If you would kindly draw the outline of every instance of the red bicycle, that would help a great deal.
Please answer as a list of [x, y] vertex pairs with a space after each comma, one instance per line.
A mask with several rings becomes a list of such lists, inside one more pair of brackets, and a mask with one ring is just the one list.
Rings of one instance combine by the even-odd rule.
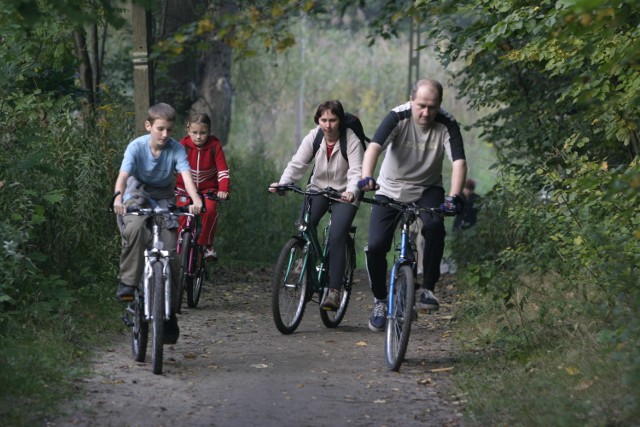
[[[204, 255], [205, 247], [197, 243], [201, 230], [201, 221], [200, 216], [185, 214], [186, 222], [180, 232], [178, 239], [177, 251], [181, 258], [180, 276], [178, 294], [178, 311], [182, 306], [183, 298], [186, 289], [187, 299], [187, 304], [189, 308], [196, 308], [199, 302], [201, 294], [203, 282], [207, 277], [206, 260]], [[202, 195], [206, 198], [215, 201], [223, 201], [212, 190]], [[176, 197], [189, 197], [187, 194], [177, 190]]]

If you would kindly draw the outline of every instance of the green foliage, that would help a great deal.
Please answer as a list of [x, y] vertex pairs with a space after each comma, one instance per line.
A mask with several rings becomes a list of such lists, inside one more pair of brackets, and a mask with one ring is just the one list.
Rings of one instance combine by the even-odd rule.
[[219, 253], [227, 260], [274, 264], [280, 249], [288, 236], [294, 233], [294, 221], [299, 213], [300, 201], [293, 197], [279, 197], [267, 191], [268, 186], [277, 174], [274, 163], [259, 156], [249, 156], [230, 149], [226, 154], [230, 168], [232, 187], [229, 201], [221, 204], [215, 245]]

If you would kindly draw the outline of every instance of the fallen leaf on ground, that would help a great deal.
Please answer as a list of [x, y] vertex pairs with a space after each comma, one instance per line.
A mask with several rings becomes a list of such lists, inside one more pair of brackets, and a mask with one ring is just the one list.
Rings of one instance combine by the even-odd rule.
[[368, 345], [367, 342], [363, 341], [358, 341], [356, 344], [356, 346], [366, 346]]
[[451, 371], [455, 368], [451, 367], [445, 367], [443, 368], [439, 368], [431, 369], [431, 372], [433, 373], [446, 372]]

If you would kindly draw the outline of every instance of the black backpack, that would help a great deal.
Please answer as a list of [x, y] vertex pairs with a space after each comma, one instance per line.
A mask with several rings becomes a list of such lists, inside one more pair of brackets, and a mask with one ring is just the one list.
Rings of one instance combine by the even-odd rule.
[[[359, 139], [364, 150], [366, 151], [367, 143], [371, 141], [365, 134], [361, 121], [356, 115], [345, 112], [345, 116], [340, 130], [340, 150], [344, 159], [348, 162], [346, 135], [346, 128], [350, 128], [356, 135]], [[313, 143], [313, 153], [310, 161], [314, 159], [324, 137], [322, 130], [318, 130]]]

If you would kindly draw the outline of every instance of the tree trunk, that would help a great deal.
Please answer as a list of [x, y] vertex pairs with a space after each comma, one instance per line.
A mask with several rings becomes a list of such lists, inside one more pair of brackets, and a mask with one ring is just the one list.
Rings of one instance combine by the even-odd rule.
[[[209, 114], [212, 121], [212, 131], [225, 145], [228, 138], [230, 127], [232, 92], [231, 85], [231, 69], [232, 51], [226, 44], [210, 40], [206, 50], [187, 53], [168, 65], [166, 74], [157, 74], [157, 87], [158, 101], [170, 103], [181, 116], [187, 116], [191, 112], [201, 112]], [[205, 9], [201, 0], [163, 0], [160, 11], [158, 32], [160, 38], [171, 36], [183, 25], [202, 19], [207, 14], [213, 15], [232, 12], [237, 9], [237, 5], [231, 2], [216, 2]]]
[[88, 50], [85, 31], [82, 27], [73, 32], [73, 36], [75, 47], [75, 54], [79, 61], [79, 80], [81, 88], [85, 91], [87, 98], [87, 104], [86, 106], [92, 109], [95, 104], [94, 93], [93, 88], [94, 88], [92, 67]]

